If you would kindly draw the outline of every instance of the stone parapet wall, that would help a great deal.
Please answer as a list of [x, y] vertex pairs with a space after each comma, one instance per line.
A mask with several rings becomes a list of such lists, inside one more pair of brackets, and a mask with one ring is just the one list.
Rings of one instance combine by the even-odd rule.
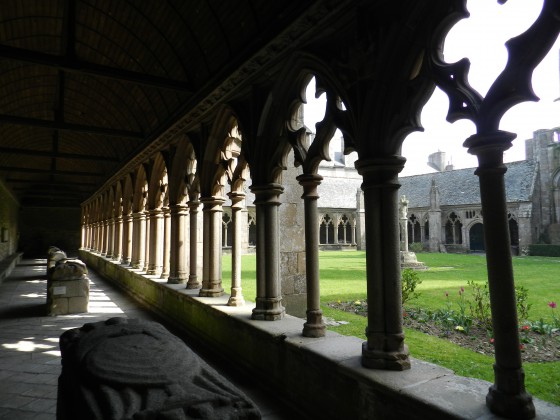
[[[301, 335], [304, 320], [288, 315], [280, 321], [251, 321], [251, 305], [236, 307], [226, 306], [228, 295], [215, 298], [197, 297], [198, 291], [185, 289], [184, 285], [168, 284], [163, 280], [153, 280], [98, 255], [80, 250], [81, 257], [89, 267], [125, 290], [139, 301], [215, 353], [226, 358], [247, 375], [272, 388], [277, 396], [287, 400], [308, 413], [311, 418], [334, 419], [348, 418], [417, 419], [435, 418], [440, 419], [495, 419], [484, 404], [490, 382], [456, 376], [449, 370], [430, 363], [412, 359], [412, 369], [402, 372], [396, 372], [366, 369], [361, 366], [362, 339], [340, 335], [329, 330], [325, 338], [306, 338]], [[560, 418], [560, 408], [540, 401], [535, 401], [539, 418]]]

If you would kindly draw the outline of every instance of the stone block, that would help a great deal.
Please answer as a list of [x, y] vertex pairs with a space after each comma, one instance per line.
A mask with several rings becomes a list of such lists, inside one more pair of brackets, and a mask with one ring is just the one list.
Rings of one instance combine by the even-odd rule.
[[84, 313], [88, 311], [89, 295], [89, 279], [83, 275], [80, 279], [72, 280], [57, 280], [49, 279], [47, 283], [47, 313], [52, 316], [79, 313]]
[[48, 314], [51, 316], [64, 315], [68, 314], [68, 299], [65, 297], [58, 297], [52, 299], [48, 305]]

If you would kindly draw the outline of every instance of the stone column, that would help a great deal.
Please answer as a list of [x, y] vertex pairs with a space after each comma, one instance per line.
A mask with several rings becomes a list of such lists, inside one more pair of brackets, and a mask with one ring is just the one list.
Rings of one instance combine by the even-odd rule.
[[115, 222], [114, 218], [112, 218], [108, 220], [107, 227], [107, 235], [106, 258], [111, 259], [113, 255], [114, 251], [113, 247], [114, 245], [114, 238]]
[[121, 264], [125, 265], [130, 264], [131, 260], [132, 242], [132, 216], [129, 214], [124, 214], [123, 217], [123, 226], [122, 245], [122, 249]]
[[392, 370], [402, 370], [410, 368], [408, 348], [404, 343], [404, 336], [402, 324], [402, 297], [400, 264], [398, 206], [398, 173], [403, 169], [405, 158], [395, 156], [386, 158], [359, 160], [355, 164], [358, 171], [363, 177], [362, 189], [364, 193], [367, 287], [368, 311], [368, 326], [366, 330], [367, 342], [363, 343], [362, 354], [362, 365], [369, 368]]
[[485, 402], [492, 412], [510, 418], [534, 418], [535, 410], [531, 396], [525, 389], [518, 330], [514, 280], [512, 264], [509, 229], [507, 215], [504, 175], [507, 169], [503, 163], [503, 152], [511, 147], [511, 142], [516, 136], [511, 133], [499, 131], [491, 134], [470, 136], [464, 143], [470, 153], [477, 156], [479, 165], [475, 173], [479, 177], [482, 212], [484, 216], [484, 228], [488, 277], [495, 350], [494, 383], [490, 388]]
[[177, 284], [188, 282], [188, 268], [186, 252], [187, 246], [187, 238], [185, 237], [186, 225], [188, 221], [189, 209], [186, 205], [174, 204], [169, 206], [170, 216], [170, 265], [168, 283]]
[[100, 240], [101, 246], [100, 251], [102, 256], [106, 256], [107, 252], [108, 234], [108, 220], [104, 220], [104, 221], [100, 223], [101, 237], [101, 242]]
[[163, 210], [163, 225], [162, 258], [162, 263], [161, 278], [168, 278], [170, 271], [170, 252], [171, 242], [170, 237], [171, 227], [170, 208], [166, 206]]
[[160, 275], [162, 270], [163, 240], [163, 233], [164, 217], [162, 209], [150, 209], [148, 213], [149, 221], [149, 227], [150, 231], [149, 238], [149, 260], [147, 266], [146, 274], [151, 275]]
[[144, 263], [146, 232], [145, 216], [144, 212], [140, 212], [132, 214], [133, 222], [132, 250], [132, 259], [131, 264], [132, 268], [139, 269], [143, 268]]
[[198, 227], [197, 225], [199, 201], [193, 200], [195, 201], [190, 201], [188, 205], [190, 213], [189, 224], [190, 224], [189, 239], [189, 277], [186, 288], [189, 289], [198, 289], [202, 286], [197, 276], [198, 260], [197, 262], [198, 254], [198, 238], [197, 231]]
[[306, 311], [307, 321], [304, 325], [302, 335], [308, 337], [321, 337], [325, 336], [325, 325], [322, 319], [322, 312], [320, 308], [319, 261], [319, 226], [317, 222], [318, 217], [317, 204], [318, 197], [317, 188], [324, 177], [314, 174], [302, 174], [296, 178], [304, 190], [303, 194], [305, 213], [305, 235], [306, 269], [307, 309]]
[[260, 186], [252, 186], [251, 190], [255, 195], [255, 206], [257, 222], [256, 266], [257, 286], [256, 306], [252, 312], [252, 319], [261, 320], [275, 320], [282, 319], [285, 313], [285, 309], [282, 304], [280, 277], [279, 256], [280, 249], [278, 227], [278, 207], [280, 203], [279, 197], [283, 190], [282, 186], [276, 183]]
[[240, 216], [244, 207], [244, 203], [245, 193], [240, 193], [230, 192], [228, 195], [231, 201], [232, 221], [231, 220], [232, 232], [232, 276], [231, 295], [228, 301], [228, 306], [243, 306], [245, 303], [242, 293], [241, 280], [241, 235], [242, 221]]
[[115, 223], [114, 235], [113, 248], [113, 256], [112, 256], [114, 260], [120, 260], [122, 253], [122, 239], [123, 231], [123, 220], [122, 216], [117, 216]]
[[399, 205], [399, 215], [400, 235], [401, 245], [400, 250], [403, 252], [408, 252], [408, 219], [407, 215], [408, 209], [408, 201], [405, 196], [402, 196]]
[[144, 213], [144, 217], [142, 221], [144, 225], [144, 240], [141, 244], [143, 247], [143, 255], [144, 263], [142, 267], [141, 266], [142, 271], [147, 272], [149, 267], [150, 259], [150, 222], [149, 213], [147, 209]]
[[202, 287], [198, 296], [209, 297], [215, 297], [223, 295], [224, 291], [222, 287], [221, 276], [221, 257], [222, 243], [221, 239], [222, 227], [222, 205], [225, 200], [221, 198], [209, 197], [200, 199], [203, 204], [203, 237], [204, 241], [203, 248], [203, 272]]

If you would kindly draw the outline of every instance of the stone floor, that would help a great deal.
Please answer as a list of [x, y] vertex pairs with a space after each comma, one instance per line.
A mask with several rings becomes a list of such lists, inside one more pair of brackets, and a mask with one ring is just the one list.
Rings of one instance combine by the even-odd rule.
[[[89, 275], [91, 281], [89, 312], [85, 314], [69, 315], [50, 317], [46, 315], [46, 260], [22, 260], [10, 275], [0, 285], [0, 419], [13, 420], [40, 419], [51, 420], [56, 418], [57, 381], [61, 368], [61, 360], [58, 345], [58, 339], [61, 333], [72, 328], [81, 327], [84, 323], [100, 321], [116, 316], [154, 320], [160, 322], [153, 314], [145, 310], [134, 301], [91, 271]], [[303, 415], [276, 398], [263, 387], [240, 373], [228, 371], [226, 361], [202, 357], [212, 366], [249, 396], [260, 409], [264, 419], [269, 420], [292, 419], [306, 419]]]

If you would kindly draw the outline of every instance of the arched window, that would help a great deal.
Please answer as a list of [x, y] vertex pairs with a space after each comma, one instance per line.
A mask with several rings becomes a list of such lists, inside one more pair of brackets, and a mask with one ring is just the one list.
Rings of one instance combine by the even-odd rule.
[[256, 244], [257, 240], [256, 223], [256, 219], [254, 215], [248, 214], [248, 230], [249, 228], [248, 237], [248, 245], [252, 247], [257, 245]]
[[320, 229], [319, 236], [320, 244], [334, 244], [334, 226], [332, 218], [326, 213], [321, 220], [320, 225]]
[[222, 220], [222, 247], [231, 247], [232, 245], [232, 235], [229, 234], [229, 229], [232, 220], [231, 217], [228, 213], [224, 212], [223, 211]]
[[430, 219], [426, 218], [424, 224], [424, 239], [425, 241], [429, 241], [430, 237], [430, 229], [429, 220]]
[[352, 225], [350, 219], [344, 214], [340, 219], [338, 225], [338, 243], [345, 244], [352, 244]]
[[508, 222], [510, 234], [510, 242], [512, 246], [518, 246], [519, 244], [519, 232], [518, 223], [517, 221], [511, 213], [508, 213]]
[[448, 217], [445, 227], [445, 234], [446, 244], [462, 244], [463, 240], [462, 239], [462, 224], [460, 219], [455, 212], [451, 212]]
[[407, 226], [408, 232], [408, 242], [409, 244], [417, 242], [422, 242], [421, 233], [421, 228], [419, 219], [414, 215], [416, 214], [411, 214], [408, 220]]

